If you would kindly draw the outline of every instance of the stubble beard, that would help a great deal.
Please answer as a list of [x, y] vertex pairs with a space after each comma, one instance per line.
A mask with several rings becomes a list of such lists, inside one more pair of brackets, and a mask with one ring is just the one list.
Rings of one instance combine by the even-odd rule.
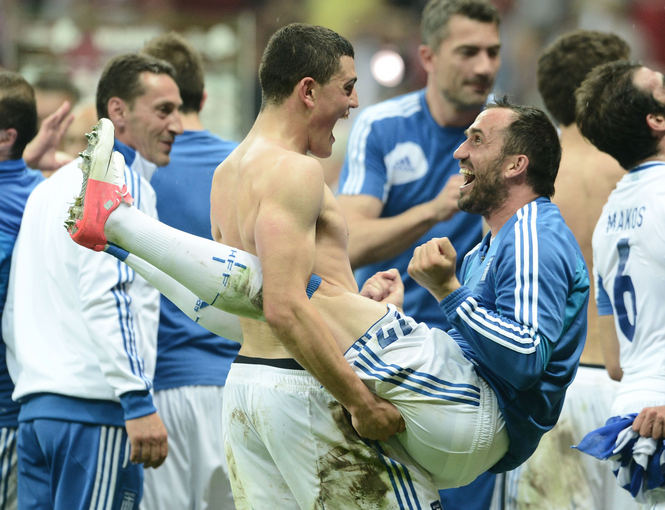
[[462, 192], [458, 200], [458, 206], [460, 210], [474, 214], [478, 214], [485, 217], [489, 216], [492, 212], [500, 208], [506, 201], [508, 194], [507, 186], [505, 180], [501, 175], [500, 168], [503, 160], [496, 163], [492, 169], [480, 178], [476, 176], [471, 190], [467, 193]]

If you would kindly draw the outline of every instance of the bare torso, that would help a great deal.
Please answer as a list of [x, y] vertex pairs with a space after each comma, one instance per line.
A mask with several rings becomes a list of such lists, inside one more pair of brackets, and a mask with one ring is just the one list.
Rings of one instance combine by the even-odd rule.
[[[562, 148], [562, 157], [558, 174], [555, 184], [556, 192], [552, 200], [558, 205], [565, 220], [579, 243], [590, 273], [593, 264], [592, 249], [592, 235], [602, 209], [615, 185], [625, 172], [612, 157], [599, 151], [583, 138], [575, 126], [562, 128], [561, 140]], [[597, 309], [594, 297], [595, 282], [590, 274], [590, 295], [588, 311], [588, 328], [586, 344], [581, 359], [582, 363], [604, 365], [601, 349]]]
[[[290, 183], [284, 172], [299, 171], [324, 173], [321, 165], [308, 156], [295, 152], [281, 143], [252, 131], [234, 152], [218, 167], [214, 175], [211, 196], [211, 222], [214, 240], [258, 255], [256, 228], [257, 217], [262, 202], [277, 192], [292, 193], [311, 193], [320, 196], [321, 204], [315, 227], [315, 251], [311, 271], [322, 278], [322, 282], [311, 301], [332, 332], [342, 353], [386, 312], [385, 306], [359, 295], [348, 258], [347, 249], [348, 232], [345, 220], [330, 189], [324, 184], [314, 189], [289, 189]], [[244, 339], [240, 354], [253, 357], [272, 358], [287, 358], [292, 357], [266, 322], [241, 318]], [[292, 250], [301, 249], [292, 240], [285, 238], [279, 242]]]

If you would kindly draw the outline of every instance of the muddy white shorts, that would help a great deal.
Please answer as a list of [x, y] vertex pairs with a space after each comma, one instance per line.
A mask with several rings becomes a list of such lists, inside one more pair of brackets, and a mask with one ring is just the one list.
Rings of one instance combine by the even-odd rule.
[[391, 306], [387, 314], [370, 328], [367, 333], [351, 346], [345, 356], [356, 372], [374, 393], [392, 402], [400, 411], [406, 422], [406, 431], [398, 435], [398, 439], [411, 456], [432, 475], [438, 488], [450, 488], [467, 484], [496, 463], [507, 451], [509, 440], [494, 392], [476, 372], [471, 362], [465, 358], [458, 344], [446, 333], [404, 316]]
[[232, 365], [226, 382], [223, 409], [224, 441], [236, 509], [251, 509], [415, 509], [432, 510], [441, 508], [436, 489], [429, 475], [415, 464], [396, 439], [385, 442], [365, 442], [358, 437], [339, 403], [308, 373], [291, 360], [266, 360], [239, 356]]

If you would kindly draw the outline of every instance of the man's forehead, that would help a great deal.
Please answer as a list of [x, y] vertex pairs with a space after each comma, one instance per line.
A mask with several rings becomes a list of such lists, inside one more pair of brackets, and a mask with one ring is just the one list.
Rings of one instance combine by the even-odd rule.
[[507, 127], [512, 121], [514, 114], [511, 109], [496, 107], [483, 110], [476, 118], [472, 125], [468, 128], [467, 132], [474, 132], [479, 131], [487, 135], [501, 131]]
[[476, 20], [457, 14], [451, 17], [448, 23], [446, 30], [447, 36], [442, 40], [442, 44], [447, 44], [454, 47], [463, 46], [473, 46], [485, 48], [496, 47], [500, 46], [500, 39], [498, 27], [495, 23]]
[[340, 57], [339, 69], [334, 76], [343, 81], [353, 80], [351, 79], [357, 78], [354, 59], [352, 57], [345, 55]]
[[144, 72], [140, 74], [140, 79], [143, 86], [143, 93], [136, 98], [140, 100], [142, 98], [154, 102], [172, 102], [179, 106], [181, 103], [179, 89], [172, 77], [167, 74], [161, 74], [148, 72]]

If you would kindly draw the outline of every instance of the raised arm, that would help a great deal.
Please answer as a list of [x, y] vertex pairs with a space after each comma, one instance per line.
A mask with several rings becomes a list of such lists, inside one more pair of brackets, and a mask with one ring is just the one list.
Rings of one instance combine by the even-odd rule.
[[357, 376], [343, 356], [330, 331], [305, 293], [306, 285], [315, 266], [317, 221], [324, 206], [324, 185], [322, 168], [314, 159], [297, 156], [282, 164], [283, 170], [271, 185], [271, 191], [262, 196], [257, 214], [254, 233], [255, 245], [263, 270], [263, 308], [266, 321], [292, 355], [351, 413], [354, 425], [361, 436], [373, 439], [384, 439], [403, 429], [403, 422], [396, 408], [372, 394]]
[[458, 211], [457, 200], [462, 180], [461, 176], [452, 176], [434, 199], [415, 206], [395, 216], [381, 217], [383, 203], [373, 195], [338, 195], [338, 201], [347, 219], [350, 234], [349, 241], [349, 254], [352, 267], [358, 267], [374, 262], [391, 258], [406, 250], [437, 223], [449, 219]]
[[69, 102], [65, 101], [57, 110], [44, 119], [38, 132], [34, 139], [26, 146], [23, 156], [26, 163], [29, 167], [40, 170], [44, 172], [51, 172], [56, 170], [76, 157], [56, 150], [68, 128], [74, 120], [74, 116], [70, 113], [71, 107]]
[[437, 223], [449, 219], [458, 211], [457, 200], [462, 180], [461, 176], [454, 176], [446, 182], [429, 182], [433, 189], [441, 189], [437, 196], [389, 217], [382, 217], [385, 199], [394, 183], [388, 173], [385, 161], [387, 148], [392, 142], [385, 139], [391, 133], [381, 132], [373, 121], [377, 118], [377, 113], [370, 108], [361, 112], [351, 131], [345, 161], [340, 177], [338, 201], [347, 219], [350, 233], [349, 244], [349, 257], [353, 268], [391, 258], [405, 251]]
[[[512, 367], [511, 371], [494, 371], [495, 375], [517, 390], [524, 390], [530, 387], [541, 377], [549, 358], [552, 340], [557, 340], [563, 327], [564, 308], [566, 303], [567, 284], [563, 282], [548, 284], [546, 276], [538, 280], [540, 297], [550, 303], [559, 303], [561, 309], [544, 311], [540, 309], [538, 319], [532, 316], [528, 318], [518, 312], [515, 302], [515, 262], [504, 264], [505, 271], [497, 270], [495, 274], [497, 293], [495, 302], [484, 302], [481, 296], [474, 295], [468, 287], [461, 285], [454, 276], [455, 252], [447, 237], [433, 240], [417, 248], [409, 267], [409, 274], [420, 284], [426, 287], [441, 303], [442, 310], [457, 331], [471, 347], [478, 359], [490, 367]], [[521, 308], [530, 314], [535, 310], [531, 295], [526, 296]], [[526, 278], [530, 286], [535, 286], [536, 282], [528, 280], [534, 273], [525, 273], [519, 278]], [[548, 263], [541, 259], [540, 265]]]

